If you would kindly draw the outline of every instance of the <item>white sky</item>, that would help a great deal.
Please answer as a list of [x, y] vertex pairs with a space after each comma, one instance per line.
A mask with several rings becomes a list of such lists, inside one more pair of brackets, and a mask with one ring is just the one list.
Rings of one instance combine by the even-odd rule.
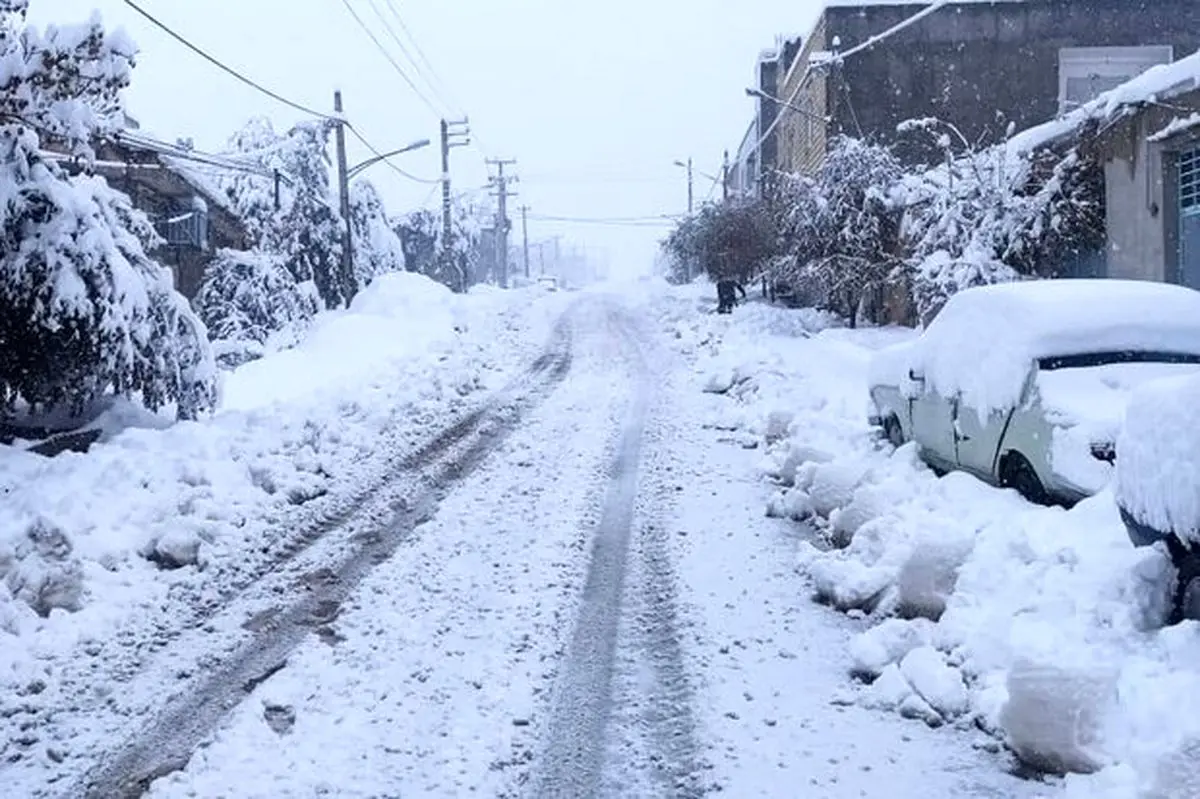
[[[693, 156], [698, 170], [718, 175], [723, 148], [734, 152], [754, 110], [743, 89], [753, 82], [756, 56], [782, 33], [807, 33], [820, 10], [819, 0], [392, 0], [449, 91], [446, 101], [469, 114], [478, 145], [490, 156], [516, 157], [522, 181], [510, 215], [519, 242], [518, 204], [528, 203], [532, 214], [579, 217], [632, 217], [685, 211], [686, 175], [671, 162]], [[409, 172], [432, 180], [440, 173], [437, 120], [356, 24], [340, 0], [138, 0], [143, 7], [202, 48], [271, 89], [311, 107], [332, 111], [332, 90], [342, 88], [348, 118], [377, 147], [388, 151], [425, 137], [434, 144], [396, 159]], [[228, 136], [252, 116], [267, 115], [282, 129], [300, 116], [232, 79], [151, 26], [120, 0], [31, 0], [30, 19], [36, 24], [78, 22], [98, 9], [107, 25], [125, 27], [142, 50], [127, 101], [146, 131], [168, 140], [190, 135], [201, 149], [221, 150]], [[614, 274], [648, 270], [662, 230], [530, 221], [530, 240], [561, 234], [594, 250], [608, 249]], [[424, 204], [434, 187], [407, 182], [382, 164], [368, 171], [394, 215]], [[482, 189], [487, 177], [479, 148], [454, 149], [451, 167], [456, 191]], [[349, 0], [411, 76], [415, 75], [372, 10], [372, 1], [386, 13], [385, 0]], [[370, 153], [351, 140], [350, 162], [363, 161]], [[696, 176], [697, 203], [707, 195], [711, 181]]]

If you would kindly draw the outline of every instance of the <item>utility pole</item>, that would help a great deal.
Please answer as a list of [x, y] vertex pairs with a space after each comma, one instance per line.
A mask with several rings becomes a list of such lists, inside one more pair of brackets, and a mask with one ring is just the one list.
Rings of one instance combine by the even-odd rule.
[[693, 159], [689, 156], [687, 163], [688, 213], [689, 217], [693, 214], [694, 208], [694, 193], [693, 170]]
[[507, 202], [510, 197], [516, 195], [509, 191], [509, 182], [518, 182], [517, 176], [505, 175], [505, 166], [517, 164], [515, 159], [486, 159], [485, 163], [497, 167], [498, 175], [489, 177], [489, 186], [495, 187], [498, 200], [496, 226], [497, 249], [499, 273], [499, 283], [501, 288], [508, 288], [508, 234], [512, 225], [507, 214]]
[[[460, 121], [448, 121], [444, 119], [440, 122], [441, 158], [442, 166], [442, 245], [443, 257], [453, 263], [452, 248], [453, 230], [452, 224], [451, 185], [449, 159], [451, 148], [465, 146], [470, 144], [468, 122], [467, 118]], [[459, 271], [459, 291], [466, 291], [465, 277], [457, 263], [453, 264]]]
[[346, 149], [342, 94], [340, 90], [334, 92], [334, 108], [337, 121], [335, 134], [336, 142], [336, 150], [339, 172], [339, 190], [340, 208], [345, 226], [341, 262], [344, 299], [348, 307], [355, 290], [355, 280], [353, 262], [353, 241], [350, 208], [349, 183]]
[[524, 273], [526, 278], [530, 278], [529, 238], [528, 240], [527, 215], [531, 207], [524, 205], [520, 207], [522, 218], [523, 247], [524, 263]]
[[729, 186], [729, 151], [726, 149], [723, 156], [722, 175], [723, 199], [728, 204], [730, 191]]

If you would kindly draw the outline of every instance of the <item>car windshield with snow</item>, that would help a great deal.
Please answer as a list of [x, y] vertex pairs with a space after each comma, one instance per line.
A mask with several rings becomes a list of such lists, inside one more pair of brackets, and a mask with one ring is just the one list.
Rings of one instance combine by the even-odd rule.
[[952, 297], [921, 337], [880, 352], [873, 361], [870, 385], [873, 419], [895, 446], [914, 441], [923, 459], [936, 470], [965, 470], [991, 483], [1014, 488], [1031, 500], [1072, 503], [1101, 490], [1111, 479], [1116, 454], [1115, 443], [1131, 391], [1151, 380], [1200, 372], [1200, 292], [1178, 286], [1126, 280], [1049, 280], [971, 288]]

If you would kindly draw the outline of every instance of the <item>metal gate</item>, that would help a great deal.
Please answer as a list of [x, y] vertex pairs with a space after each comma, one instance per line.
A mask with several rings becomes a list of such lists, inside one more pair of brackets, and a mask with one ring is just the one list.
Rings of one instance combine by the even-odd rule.
[[1200, 290], [1200, 147], [1179, 154], [1178, 163], [1179, 211], [1179, 276], [1181, 284]]

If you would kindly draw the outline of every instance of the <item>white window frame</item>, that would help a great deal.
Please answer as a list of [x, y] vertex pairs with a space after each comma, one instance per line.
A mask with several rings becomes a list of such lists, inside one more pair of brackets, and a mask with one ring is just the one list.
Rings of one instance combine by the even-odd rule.
[[1131, 79], [1154, 66], [1174, 62], [1174, 49], [1172, 45], [1148, 45], [1128, 47], [1094, 47], [1060, 48], [1059, 53], [1059, 84], [1058, 105], [1060, 114], [1071, 110], [1067, 105], [1067, 88], [1069, 80], [1096, 77]]

